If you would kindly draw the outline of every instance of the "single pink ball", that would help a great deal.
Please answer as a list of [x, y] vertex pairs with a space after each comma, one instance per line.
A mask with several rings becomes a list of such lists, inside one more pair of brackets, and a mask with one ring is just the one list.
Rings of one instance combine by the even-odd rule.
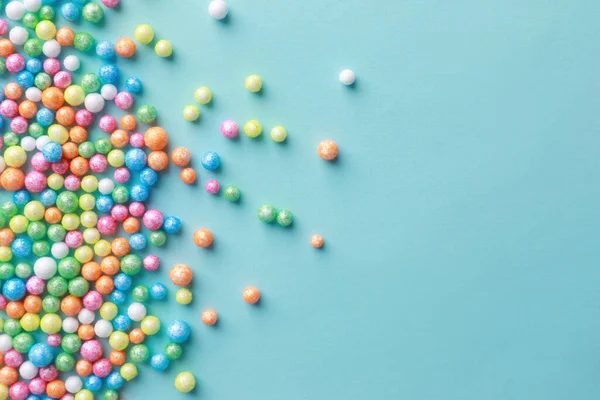
[[54, 86], [55, 86], [61, 89], [65, 89], [72, 84], [72, 77], [70, 73], [66, 71], [59, 71], [54, 77], [53, 82], [54, 80]]
[[101, 0], [104, 5], [108, 8], [113, 8], [118, 6], [120, 2], [120, 0]]
[[94, 118], [93, 113], [92, 113], [86, 109], [82, 109], [77, 111], [75, 115], [76, 123], [81, 126], [84, 127], [88, 127], [92, 123]]
[[17, 116], [11, 120], [10, 127], [12, 131], [18, 134], [22, 134], [26, 133], [29, 125], [28, 120], [21, 116]]
[[82, 357], [87, 361], [94, 362], [101, 358], [103, 353], [103, 349], [101, 343], [96, 340], [88, 340], [81, 345], [80, 352]]
[[122, 222], [129, 216], [129, 212], [128, 207], [122, 204], [118, 204], [114, 206], [113, 207], [111, 211], [111, 215], [115, 220], [119, 222]]
[[128, 182], [131, 176], [131, 174], [127, 167], [120, 167], [115, 170], [113, 175], [116, 182], [123, 184]]
[[76, 191], [80, 189], [81, 187], [81, 179], [77, 176], [73, 174], [71, 174], [65, 178], [64, 182], [64, 186], [67, 190], [72, 191]]
[[134, 102], [134, 97], [128, 92], [119, 92], [114, 99], [116, 106], [122, 110], [127, 110], [131, 108], [133, 106]]
[[8, 33], [9, 27], [7, 21], [4, 19], [0, 19], [0, 36], [2, 36]]
[[58, 162], [52, 163], [51, 166], [53, 172], [62, 175], [66, 173], [69, 169], [69, 161], [64, 158], [63, 158]]
[[43, 172], [49, 169], [51, 164], [45, 158], [41, 152], [37, 152], [32, 156], [31, 160], [31, 164], [34, 170], [39, 172]]
[[5, 310], [7, 305], [7, 300], [4, 296], [0, 294], [0, 310]]
[[44, 367], [39, 368], [39, 374], [40, 378], [47, 382], [51, 382], [53, 380], [57, 379], [59, 375], [59, 372], [55, 366], [51, 364], [50, 366]]
[[209, 179], [211, 180], [208, 180], [205, 186], [206, 191], [211, 194], [216, 194], [218, 193], [220, 189], [220, 185], [218, 181], [213, 179]]
[[24, 360], [22, 355], [20, 353], [13, 349], [11, 349], [6, 352], [4, 361], [6, 365], [13, 368], [17, 368], [22, 364]]
[[154, 231], [159, 229], [162, 225], [164, 221], [164, 217], [162, 212], [155, 209], [151, 209], [146, 211], [144, 215], [142, 220], [145, 227], [150, 230]]
[[44, 280], [37, 276], [32, 276], [27, 280], [26, 284], [26, 288], [29, 293], [33, 295], [41, 295], [44, 291], [46, 286]]
[[117, 122], [115, 118], [113, 116], [109, 115], [105, 115], [100, 118], [98, 124], [100, 128], [103, 132], [110, 133], [114, 132], [117, 128]]
[[83, 234], [78, 231], [74, 230], [68, 232], [65, 237], [65, 242], [69, 248], [77, 248], [83, 245]]
[[109, 235], [113, 235], [116, 232], [117, 228], [117, 223], [114, 218], [113, 218], [109, 216], [103, 216], [98, 220], [97, 227], [98, 230], [101, 234], [111, 236]]
[[3, 117], [8, 118], [13, 118], [19, 115], [18, 109], [18, 105], [15, 101], [8, 99], [4, 100], [0, 103], [0, 113]]
[[108, 162], [106, 156], [102, 154], [95, 154], [90, 158], [89, 163], [90, 170], [93, 172], [100, 173], [105, 172], [108, 167]]
[[62, 341], [62, 337], [60, 334], [56, 333], [54, 334], [49, 334], [46, 339], [48, 345], [52, 347], [56, 347], [60, 346]]
[[5, 62], [7, 70], [12, 73], [15, 74], [24, 70], [25, 68], [26, 63], [25, 59], [22, 55], [17, 53], [13, 53], [7, 57]]
[[112, 365], [109, 359], [103, 358], [94, 363], [92, 368], [93, 374], [100, 378], [104, 378], [108, 376], [112, 371]]
[[235, 121], [231, 120], [225, 120], [221, 125], [221, 133], [227, 138], [231, 139], [237, 137], [239, 132], [239, 128], [237, 123]]
[[83, 304], [85, 308], [91, 311], [95, 311], [99, 309], [103, 303], [103, 298], [101, 294], [99, 292], [92, 290], [87, 293], [83, 298]]
[[55, 58], [46, 58], [48, 59], [44, 60], [43, 65], [44, 71], [50, 75], [54, 75], [60, 71], [61, 69], [61, 64], [59, 60]]
[[136, 148], [141, 148], [145, 146], [145, 143], [143, 134], [136, 132], [130, 136], [130, 145]]
[[158, 269], [160, 264], [159, 258], [157, 256], [153, 255], [148, 255], [143, 258], [143, 265], [146, 270], [150, 271], [154, 271]]
[[26, 383], [22, 382], [17, 382], [10, 386], [9, 393], [11, 399], [14, 400], [26, 400], [29, 395], [30, 391]]
[[36, 377], [31, 380], [28, 386], [31, 393], [37, 395], [39, 395], [45, 393], [46, 387], [46, 383], [42, 378], [38, 377]]
[[35, 193], [39, 193], [46, 189], [47, 181], [46, 177], [43, 173], [36, 171], [32, 171], [26, 174], [25, 181], [25, 186], [28, 191]]
[[145, 206], [143, 203], [139, 202], [132, 202], [129, 206], [129, 211], [132, 216], [137, 217], [141, 217], [145, 212]]

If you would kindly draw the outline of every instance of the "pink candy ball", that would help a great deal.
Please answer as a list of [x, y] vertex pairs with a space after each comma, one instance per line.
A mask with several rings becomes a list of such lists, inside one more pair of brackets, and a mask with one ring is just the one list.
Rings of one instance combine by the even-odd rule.
[[0, 294], [0, 310], [5, 310], [7, 305], [7, 300], [4, 296]]
[[134, 97], [128, 92], [119, 92], [114, 99], [116, 106], [122, 110], [127, 110], [131, 108], [133, 106], [134, 102]]
[[218, 193], [220, 189], [220, 185], [218, 181], [213, 179], [209, 179], [211, 180], [208, 180], [205, 186], [206, 191], [211, 194], [216, 194]]
[[103, 303], [103, 298], [101, 294], [99, 292], [92, 290], [87, 293], [83, 298], [83, 304], [85, 308], [91, 311], [95, 311], [99, 309]]
[[17, 116], [11, 120], [10, 127], [12, 131], [18, 134], [22, 134], [26, 133], [29, 125], [28, 120], [21, 116]]
[[118, 204], [113, 207], [111, 211], [111, 215], [115, 220], [119, 222], [123, 222], [129, 215], [129, 211], [127, 207], [126, 206], [121, 204]]
[[8, 33], [9, 27], [7, 21], [4, 19], [0, 19], [0, 36], [2, 36]]
[[51, 164], [45, 158], [41, 152], [37, 152], [32, 156], [31, 160], [31, 164], [34, 170], [39, 172], [43, 172], [49, 169]]
[[120, 2], [120, 0], [101, 0], [104, 5], [109, 8], [113, 8], [118, 6]]
[[57, 162], [51, 164], [52, 171], [58, 174], [62, 175], [66, 173], [69, 169], [69, 161], [64, 158]]
[[9, 392], [10, 398], [13, 400], [26, 400], [29, 395], [30, 391], [28, 386], [26, 383], [22, 382], [17, 382], [10, 386]]
[[65, 237], [65, 242], [69, 248], [76, 248], [82, 246], [84, 241], [82, 232], [77, 231], [73, 230], [68, 232]]
[[136, 132], [130, 136], [130, 145], [136, 148], [141, 148], [145, 146], [144, 136], [140, 133]]
[[98, 360], [102, 357], [103, 351], [102, 345], [99, 341], [95, 340], [88, 340], [81, 345], [80, 352], [82, 357], [87, 361], [94, 362]]
[[117, 128], [117, 122], [115, 118], [109, 115], [105, 115], [100, 118], [98, 124], [100, 128], [103, 132], [110, 133], [114, 132]]
[[94, 118], [93, 113], [85, 109], [82, 109], [77, 111], [75, 115], [75, 119], [77, 124], [83, 127], [88, 127], [92, 123]]
[[116, 232], [117, 228], [117, 223], [114, 218], [113, 218], [109, 216], [104, 216], [99, 219], [97, 224], [97, 228], [100, 233], [104, 235], [112, 235]]
[[25, 68], [26, 63], [25, 59], [22, 55], [17, 53], [13, 53], [7, 57], [5, 62], [7, 70], [12, 73], [15, 74], [24, 70]]
[[0, 113], [3, 117], [8, 118], [13, 118], [19, 115], [18, 109], [18, 105], [15, 101], [8, 99], [4, 100], [0, 103]]
[[6, 365], [13, 368], [17, 368], [22, 364], [24, 360], [22, 355], [20, 353], [13, 349], [6, 351], [4, 361]]
[[54, 86], [55, 86], [61, 89], [65, 89], [72, 84], [72, 77], [70, 73], [66, 71], [60, 71], [55, 75], [53, 80], [54, 82]]
[[90, 170], [93, 172], [100, 173], [105, 172], [108, 167], [108, 162], [106, 156], [102, 154], [95, 154], [90, 158], [89, 163]]
[[81, 185], [81, 181], [79, 177], [75, 175], [71, 174], [72, 175], [67, 176], [64, 181], [64, 186], [67, 190], [72, 191], [76, 191], [80, 189]]
[[61, 397], [60, 400], [74, 400], [74, 395], [70, 393], [67, 393]]
[[37, 276], [32, 276], [27, 280], [26, 284], [26, 288], [29, 293], [33, 295], [40, 295], [44, 292], [46, 285], [44, 280]]
[[60, 334], [56, 333], [54, 334], [49, 334], [46, 339], [47, 344], [52, 347], [57, 347], [61, 345], [62, 340], [62, 336]]
[[139, 202], [132, 202], [129, 206], [129, 211], [132, 216], [137, 217], [141, 217], [145, 212], [145, 206], [143, 203]]
[[232, 120], [226, 120], [221, 124], [221, 128], [220, 129], [222, 134], [227, 138], [231, 139], [237, 137], [239, 132], [239, 128], [236, 122]]
[[104, 378], [108, 376], [112, 371], [112, 365], [109, 359], [103, 358], [94, 363], [92, 368], [93, 374], [100, 378]]
[[131, 174], [129, 170], [125, 167], [120, 167], [115, 170], [113, 175], [116, 182], [123, 184], [128, 182], [131, 176]]
[[44, 367], [39, 368], [39, 374], [40, 378], [47, 382], [51, 382], [53, 380], [57, 379], [59, 375], [59, 372], [55, 366], [51, 364], [50, 366]]
[[37, 395], [39, 395], [45, 393], [46, 387], [46, 383], [42, 378], [38, 377], [36, 377], [31, 380], [28, 386], [31, 393]]
[[60, 71], [61, 69], [61, 64], [59, 60], [55, 58], [46, 58], [48, 59], [44, 60], [43, 65], [44, 71], [50, 75], [54, 75]]
[[144, 215], [142, 220], [145, 227], [150, 230], [154, 231], [159, 229], [162, 225], [164, 221], [164, 217], [162, 212], [155, 209], [151, 209], [146, 211]]
[[46, 176], [42, 173], [37, 171], [31, 171], [26, 175], [25, 180], [25, 186], [28, 191], [35, 193], [39, 193], [45, 190], [47, 184], [47, 180]]
[[150, 271], [154, 271], [158, 269], [160, 264], [159, 258], [157, 256], [153, 255], [148, 255], [143, 258], [143, 265], [146, 270]]

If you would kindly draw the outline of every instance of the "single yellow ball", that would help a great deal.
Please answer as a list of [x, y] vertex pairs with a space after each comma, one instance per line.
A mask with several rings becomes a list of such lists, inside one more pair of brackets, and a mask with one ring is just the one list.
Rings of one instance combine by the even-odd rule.
[[79, 205], [82, 210], [89, 211], [94, 209], [96, 200], [94, 196], [90, 194], [83, 194], [79, 199]]
[[114, 168], [118, 168], [123, 166], [125, 163], [125, 156], [123, 151], [119, 149], [114, 149], [109, 152], [107, 156], [107, 160], [110, 166]]
[[208, 104], [212, 99], [212, 93], [208, 87], [204, 86], [202, 86], [195, 91], [194, 96], [196, 101], [200, 104]]
[[155, 47], [155, 51], [158, 56], [161, 57], [165, 58], [171, 56], [173, 51], [172, 45], [170, 41], [166, 40], [160, 40], [156, 43]]
[[54, 334], [60, 332], [62, 325], [62, 320], [59, 315], [51, 313], [44, 315], [41, 320], [40, 326], [42, 331], [47, 334]]
[[12, 258], [12, 251], [10, 247], [6, 246], [0, 246], [0, 262], [9, 262]]
[[74, 400], [94, 400], [94, 396], [92, 392], [86, 389], [84, 389], [77, 392], [74, 397]]
[[83, 235], [84, 241], [89, 244], [93, 244], [92, 245], [96, 243], [100, 240], [101, 236], [100, 232], [95, 228], [89, 228], [84, 230]]
[[247, 77], [245, 81], [245, 86], [249, 91], [254, 93], [259, 92], [262, 88], [262, 84], [263, 86], [262, 80], [260, 76], [256, 74], [252, 74]]
[[55, 37], [57, 30], [55, 25], [52, 21], [44, 20], [38, 23], [35, 28], [36, 34], [41, 40], [46, 41], [53, 39]]
[[27, 160], [27, 154], [23, 148], [19, 146], [10, 146], [5, 150], [4, 155], [4, 159], [7, 166], [12, 167], [18, 168], [25, 164]]
[[254, 120], [249, 120], [244, 126], [244, 131], [247, 136], [251, 138], [255, 138], [259, 136], [262, 132], [262, 127], [258, 121]]
[[114, 331], [109, 337], [109, 344], [113, 349], [118, 350], [124, 350], [129, 344], [129, 338], [127, 334], [123, 332], [119, 331]]
[[111, 254], [111, 244], [107, 241], [103, 239], [101, 239], [95, 244], [94, 245], [94, 252], [97, 256], [101, 257], [105, 257]]
[[64, 185], [64, 177], [58, 174], [54, 173], [48, 177], [47, 181], [48, 187], [54, 190], [61, 190]]
[[24, 216], [20, 215], [16, 215], [10, 219], [9, 226], [12, 231], [17, 234], [22, 233], [24, 233], [27, 229], [29, 222], [29, 220]]
[[68, 231], [75, 230], [80, 226], [80, 219], [76, 214], [72, 213], [68, 213], [63, 215], [61, 222], [62, 226]]
[[9, 394], [9, 390], [8, 386], [4, 385], [5, 384], [0, 384], [0, 400], [4, 400], [8, 399]]
[[79, 106], [84, 103], [85, 99], [85, 92], [80, 86], [76, 85], [71, 85], [65, 89], [64, 94], [64, 99], [69, 105], [74, 106]]
[[65, 127], [61, 125], [57, 124], [52, 124], [48, 129], [48, 135], [50, 139], [54, 142], [61, 144], [61, 145], [65, 143], [69, 140], [69, 133]]
[[192, 292], [189, 289], [185, 288], [180, 288], [176, 293], [176, 300], [179, 304], [186, 305], [190, 303], [191, 303], [193, 296]]
[[153, 29], [150, 25], [146, 24], [141, 24], [136, 27], [134, 35], [136, 40], [141, 43], [145, 45], [149, 44], [154, 38], [154, 33]]
[[44, 218], [45, 208], [43, 204], [39, 201], [35, 200], [29, 202], [24, 208], [24, 214], [26, 218], [30, 221], [39, 221]]
[[129, 381], [133, 379], [138, 375], [138, 371], [136, 365], [132, 363], [125, 363], [121, 368], [120, 373], [123, 378], [127, 381]]
[[84, 211], [81, 215], [80, 219], [81, 223], [81, 225], [85, 227], [86, 228], [92, 228], [96, 226], [98, 220], [98, 216], [95, 212], [91, 211]]
[[183, 114], [184, 118], [188, 121], [193, 122], [191, 121], [195, 121], [199, 118], [200, 114], [200, 111], [198, 107], [194, 105], [189, 105], [185, 107], [184, 106]]
[[286, 140], [287, 136], [287, 132], [285, 128], [282, 126], [275, 126], [271, 131], [270, 135], [273, 141], [280, 143]]
[[178, 391], [185, 393], [189, 393], [195, 388], [196, 382], [195, 378], [191, 372], [182, 372], [176, 376], [175, 381], [175, 386]]
[[31, 332], [35, 331], [39, 328], [40, 324], [40, 319], [39, 315], [31, 313], [25, 313], [21, 319], [20, 322], [21, 327], [27, 332]]
[[118, 313], [118, 309], [117, 305], [111, 302], [104, 302], [99, 311], [102, 318], [102, 319], [106, 320], [111, 321], [116, 317]]
[[83, 177], [81, 181], [81, 189], [87, 193], [91, 193], [95, 192], [98, 188], [98, 180], [96, 176], [90, 175], [86, 175], [88, 176]]
[[141, 328], [144, 334], [149, 335], [147, 336], [155, 335], [159, 331], [161, 326], [160, 319], [154, 316], [147, 316], [142, 319], [141, 324]]
[[84, 263], [88, 262], [92, 260], [94, 256], [94, 251], [88, 246], [82, 246], [78, 248], [74, 251], [74, 256], [79, 262]]

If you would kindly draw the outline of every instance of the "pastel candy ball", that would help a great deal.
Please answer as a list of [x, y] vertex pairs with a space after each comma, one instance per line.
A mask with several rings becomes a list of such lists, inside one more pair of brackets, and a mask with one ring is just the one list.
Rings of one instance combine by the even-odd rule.
[[163, 58], [170, 57], [172, 54], [173, 50], [171, 42], [167, 40], [160, 40], [156, 43], [155, 47], [155, 51], [158, 56]]
[[339, 77], [340, 82], [344, 84], [345, 85], [351, 85], [355, 82], [356, 76], [355, 78], [355, 73], [351, 70], [347, 69], [345, 69], [340, 72]]
[[170, 217], [166, 217], [163, 224], [163, 228], [166, 232], [170, 234], [174, 234], [179, 232], [181, 228], [181, 221], [178, 217], [168, 216]]
[[161, 353], [160, 353], [153, 355], [150, 361], [151, 367], [158, 371], [165, 371], [169, 366], [170, 362], [168, 358], [163, 354]]
[[170, 340], [176, 343], [182, 343], [188, 340], [191, 332], [189, 325], [185, 322], [181, 320], [175, 320], [170, 323], [167, 328], [167, 334]]
[[293, 216], [291, 212], [288, 210], [283, 209], [278, 212], [277, 217], [277, 223], [281, 226], [286, 227], [292, 224], [293, 220]]
[[239, 128], [236, 122], [232, 120], [227, 120], [222, 123], [220, 128], [221, 132], [226, 138], [231, 139], [237, 137], [239, 132]]
[[334, 141], [330, 140], [323, 140], [318, 146], [318, 153], [320, 157], [324, 160], [329, 161], [335, 160], [338, 156], [339, 151], [337, 145]]
[[200, 111], [198, 107], [194, 105], [189, 105], [185, 107], [184, 106], [183, 114], [184, 118], [188, 121], [193, 122], [191, 121], [196, 121], [200, 116]]
[[263, 85], [262, 80], [260, 76], [256, 74], [252, 74], [247, 77], [245, 81], [245, 86], [249, 91], [254, 93], [259, 92], [262, 88]]
[[157, 230], [163, 225], [164, 219], [163, 213], [156, 209], [152, 209], [145, 212], [143, 219], [143, 223], [145, 227], [152, 231]]
[[202, 157], [201, 163], [204, 168], [211, 171], [217, 170], [220, 166], [221, 164], [221, 160], [219, 155], [215, 152], [206, 152]]
[[262, 127], [260, 123], [258, 121], [254, 120], [249, 120], [244, 126], [244, 131], [246, 135], [247, 136], [251, 138], [255, 138], [259, 136], [262, 132]]
[[220, 185], [218, 181], [213, 179], [209, 180], [208, 180], [205, 186], [206, 191], [211, 194], [216, 194], [218, 193], [220, 189]]
[[38, 343], [33, 345], [28, 353], [29, 362], [30, 360], [34, 366], [38, 367], [45, 367], [51, 364], [53, 358], [53, 353], [51, 348], [48, 344], [42, 343]]
[[287, 136], [287, 132], [285, 128], [281, 126], [277, 126], [272, 129], [270, 134], [272, 139], [276, 142], [280, 143], [286, 140]]
[[214, 0], [209, 3], [208, 12], [211, 17], [217, 20], [222, 20], [227, 16], [228, 12], [228, 7], [225, 1], [221, 0]]
[[195, 378], [191, 372], [182, 372], [176, 376], [175, 381], [175, 386], [177, 390], [184, 393], [188, 393], [192, 391], [196, 386], [196, 382]]
[[194, 96], [196, 101], [200, 104], [208, 104], [212, 99], [212, 93], [208, 87], [204, 86], [202, 86], [195, 91]]
[[103, 351], [102, 346], [100, 342], [96, 340], [88, 340], [82, 344], [80, 351], [81, 355], [84, 359], [88, 361], [93, 362], [101, 358]]
[[136, 40], [141, 43], [145, 45], [149, 44], [154, 38], [154, 33], [153, 29], [150, 25], [146, 24], [141, 24], [136, 27], [134, 35]]

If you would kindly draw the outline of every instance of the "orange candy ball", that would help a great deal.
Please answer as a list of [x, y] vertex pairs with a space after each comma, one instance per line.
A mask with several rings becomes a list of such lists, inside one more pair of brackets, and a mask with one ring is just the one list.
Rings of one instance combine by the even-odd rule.
[[116, 42], [116, 51], [121, 57], [128, 58], [132, 57], [136, 51], [136, 44], [132, 39], [123, 37]]
[[318, 149], [319, 156], [324, 160], [331, 161], [337, 158], [339, 150], [337, 145], [334, 141], [330, 140], [324, 140], [319, 144]]
[[129, 338], [130, 342], [134, 344], [138, 344], [143, 343], [145, 339], [145, 335], [141, 329], [140, 328], [136, 328], [129, 332]]
[[38, 110], [37, 106], [33, 101], [27, 100], [20, 102], [18, 109], [21, 116], [28, 119], [34, 118], [36, 114]]
[[129, 217], [123, 221], [123, 228], [125, 232], [129, 234], [133, 234], [139, 232], [141, 225], [140, 221], [137, 218], [133, 217]]
[[89, 164], [88, 160], [80, 156], [79, 156], [70, 161], [70, 169], [72, 173], [80, 177], [86, 174], [89, 170]]
[[77, 157], [79, 153], [78, 151], [78, 147], [75, 143], [71, 142], [68, 142], [62, 145], [63, 157], [68, 160], [72, 160], [73, 158]]
[[22, 96], [23, 92], [22, 88], [16, 83], [15, 82], [11, 82], [6, 84], [4, 88], [4, 93], [7, 99], [17, 100]]
[[22, 317], [25, 313], [26, 311], [24, 306], [22, 302], [18, 301], [12, 301], [7, 303], [5, 311], [8, 317], [11, 318], [18, 319]]
[[5, 366], [0, 369], [0, 383], [9, 386], [13, 384], [18, 381], [19, 375], [17, 369], [11, 367]]
[[126, 360], [126, 354], [124, 351], [118, 350], [112, 350], [109, 356], [109, 359], [112, 365], [116, 366], [120, 366], [124, 364]]
[[119, 129], [113, 132], [110, 137], [111, 142], [115, 148], [122, 148], [126, 147], [129, 142], [129, 135], [125, 130]]
[[26, 311], [27, 312], [36, 314], [42, 311], [42, 300], [39, 296], [33, 295], [29, 295], [24, 299], [23, 304]]
[[66, 27], [62, 27], [57, 31], [56, 35], [56, 39], [61, 46], [69, 46], [73, 45], [75, 36], [75, 32], [70, 28]]
[[88, 139], [88, 134], [87, 130], [83, 127], [79, 126], [74, 126], [69, 132], [69, 136], [71, 140], [72, 141], [79, 144], [84, 142]]
[[156, 171], [161, 171], [167, 168], [169, 162], [169, 158], [167, 154], [163, 151], [152, 151], [148, 156], [147, 163], [150, 168]]
[[129, 242], [127, 239], [123, 238], [117, 238], [112, 241], [111, 245], [111, 249], [113, 254], [118, 257], [122, 257], [126, 255], [130, 252], [130, 247]]
[[14, 53], [15, 49], [14, 45], [9, 39], [3, 38], [4, 39], [0, 39], [0, 57], [4, 57], [5, 58]]
[[13, 232], [8, 228], [5, 228], [0, 230], [0, 246], [10, 246], [14, 240], [15, 236]]
[[170, 279], [175, 285], [184, 287], [189, 285], [193, 278], [193, 273], [192, 269], [188, 266], [184, 264], [177, 264], [173, 266], [170, 272]]
[[83, 340], [90, 340], [94, 338], [95, 336], [95, 332], [93, 326], [89, 324], [84, 324], [80, 326], [78, 330], [78, 336]]
[[55, 87], [47, 87], [42, 93], [42, 103], [48, 108], [52, 110], [57, 110], [62, 107], [64, 103], [64, 99], [63, 92], [59, 89]]
[[183, 169], [180, 174], [180, 177], [183, 182], [189, 185], [193, 184], [196, 182], [197, 176], [196, 171], [192, 168], [188, 167]]
[[63, 215], [61, 211], [56, 207], [48, 207], [50, 208], [46, 209], [44, 217], [45, 217], [45, 221], [50, 224], [56, 224], [60, 222], [62, 218]]
[[46, 388], [46, 392], [49, 397], [57, 399], [63, 396], [66, 392], [66, 390], [65, 385], [63, 381], [57, 379], [52, 381], [47, 384]]
[[324, 243], [324, 240], [322, 236], [317, 234], [314, 234], [310, 239], [310, 244], [315, 248], [319, 248], [323, 247]]
[[72, 125], [75, 121], [75, 110], [72, 108], [68, 106], [64, 106], [57, 110], [55, 118], [60, 124], [64, 126], [68, 126]]
[[137, 123], [136, 117], [130, 114], [126, 114], [121, 117], [120, 122], [121, 128], [127, 131], [132, 131], [136, 129]]
[[78, 374], [83, 377], [85, 377], [89, 376], [92, 372], [92, 363], [84, 359], [79, 359], [81, 360], [77, 361], [75, 369], [77, 373]]
[[95, 281], [101, 276], [102, 272], [100, 265], [97, 262], [91, 261], [85, 264], [84, 264], [82, 268], [81, 273], [84, 278], [85, 279], [89, 281]]
[[0, 176], [0, 183], [3, 188], [7, 191], [12, 192], [17, 191], [23, 188], [24, 186], [25, 175], [19, 168], [9, 167], [4, 170]]
[[191, 152], [187, 149], [183, 147], [179, 147], [174, 149], [171, 156], [173, 163], [177, 166], [181, 167], [185, 167], [190, 163], [191, 159]]
[[217, 322], [218, 318], [218, 314], [214, 310], [210, 309], [203, 311], [201, 318], [202, 318], [202, 322], [207, 325], [215, 325]]
[[255, 287], [251, 286], [246, 288], [245, 288], [243, 292], [243, 298], [246, 303], [251, 304], [256, 304], [259, 300], [261, 295], [259, 290]]
[[146, 131], [144, 135], [145, 145], [152, 150], [156, 151], [164, 149], [168, 143], [168, 134], [163, 128], [159, 127], [151, 127]]
[[117, 257], [113, 256], [106, 256], [101, 262], [101, 269], [104, 274], [111, 276], [115, 275], [120, 272], [120, 261]]
[[96, 281], [95, 285], [96, 289], [100, 294], [107, 295], [111, 293], [114, 289], [114, 284], [113, 280], [110, 276], [104, 275], [103, 275]]
[[83, 306], [81, 300], [77, 297], [70, 295], [66, 295], [61, 301], [60, 307], [62, 312], [66, 315], [72, 317], [76, 316], [81, 310]]
[[211, 231], [205, 228], [201, 228], [194, 232], [194, 243], [199, 247], [205, 248], [210, 247], [213, 241], [213, 235]]

